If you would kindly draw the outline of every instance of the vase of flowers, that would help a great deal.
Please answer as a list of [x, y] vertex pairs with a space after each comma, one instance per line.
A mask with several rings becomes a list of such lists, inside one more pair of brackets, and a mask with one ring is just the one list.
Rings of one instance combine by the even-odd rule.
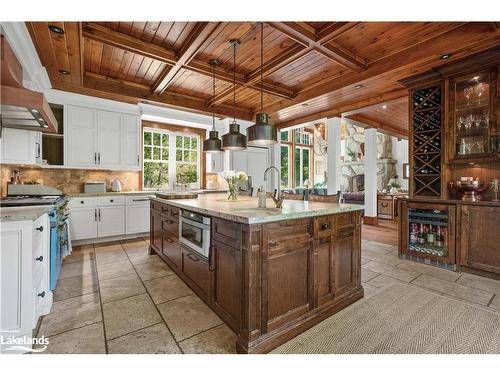
[[248, 177], [245, 172], [240, 171], [236, 172], [237, 171], [226, 171], [222, 173], [222, 177], [225, 179], [228, 184], [229, 192], [228, 200], [237, 200], [238, 186], [238, 182], [240, 181], [244, 181], [248, 179]]

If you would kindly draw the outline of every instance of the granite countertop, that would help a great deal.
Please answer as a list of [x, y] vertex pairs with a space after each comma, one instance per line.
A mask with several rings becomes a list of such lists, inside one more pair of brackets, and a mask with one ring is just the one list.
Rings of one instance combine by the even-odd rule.
[[50, 205], [45, 206], [41, 206], [19, 207], [4, 207], [0, 208], [0, 222], [5, 222], [28, 221], [35, 221], [41, 216], [48, 212], [54, 206]]
[[153, 195], [157, 194], [170, 195], [191, 195], [202, 194], [215, 193], [219, 193], [223, 190], [221, 190], [193, 189], [195, 190], [179, 191], [159, 191], [153, 190], [131, 191], [114, 192], [94, 193], [70, 193], [66, 194], [66, 198], [87, 197], [96, 197], [114, 195], [128, 195], [132, 196], [137, 195]]
[[319, 216], [362, 210], [365, 206], [353, 204], [340, 204], [321, 202], [316, 202], [289, 200], [283, 200], [283, 208], [277, 209], [272, 199], [268, 198], [266, 202], [268, 208], [258, 208], [258, 201], [256, 197], [240, 196], [237, 201], [229, 201], [226, 194], [211, 194], [209, 195], [201, 195], [196, 199], [171, 200], [159, 198], [151, 198], [153, 199], [180, 208], [203, 214], [246, 224], [256, 224]]

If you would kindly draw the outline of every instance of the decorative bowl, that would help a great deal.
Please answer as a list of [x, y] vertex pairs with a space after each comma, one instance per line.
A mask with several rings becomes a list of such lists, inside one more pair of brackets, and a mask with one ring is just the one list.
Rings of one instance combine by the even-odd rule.
[[458, 181], [450, 182], [449, 186], [457, 192], [462, 194], [461, 200], [466, 201], [478, 201], [482, 199], [481, 196], [482, 193], [487, 190], [491, 187], [491, 182], [479, 181], [475, 181]]

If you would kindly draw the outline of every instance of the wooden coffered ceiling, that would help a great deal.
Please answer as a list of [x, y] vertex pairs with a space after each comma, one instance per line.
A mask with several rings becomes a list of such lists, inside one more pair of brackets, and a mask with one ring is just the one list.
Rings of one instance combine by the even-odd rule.
[[[134, 103], [147, 102], [205, 113], [212, 113], [212, 105], [219, 116], [232, 116], [232, 81], [233, 77], [232, 48], [227, 41], [238, 38], [242, 42], [237, 50], [236, 69], [236, 117], [252, 121], [260, 110], [260, 24], [252, 22], [26, 22], [42, 63], [47, 69], [53, 88]], [[500, 45], [500, 31], [494, 23], [422, 22], [264, 22], [264, 62], [263, 73], [264, 109], [281, 128], [329, 116], [335, 116], [364, 107], [401, 98], [406, 95], [406, 90], [397, 82], [401, 79]], [[216, 58], [221, 62], [216, 71], [216, 97], [212, 98], [212, 73], [208, 60]], [[60, 26], [66, 32], [61, 35], [49, 30], [48, 25]], [[440, 60], [440, 55], [453, 54], [449, 60]]]

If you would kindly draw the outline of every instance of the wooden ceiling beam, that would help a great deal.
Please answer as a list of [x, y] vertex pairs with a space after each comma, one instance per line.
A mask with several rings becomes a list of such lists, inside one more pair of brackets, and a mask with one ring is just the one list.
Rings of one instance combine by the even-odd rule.
[[158, 46], [152, 43], [143, 41], [139, 39], [103, 26], [93, 22], [84, 22], [82, 26], [83, 37], [106, 44], [110, 45], [123, 50], [131, 52], [163, 62], [169, 65], [176, 65], [177, 59], [175, 51]]
[[154, 84], [152, 90], [156, 94], [161, 94], [174, 82], [175, 78], [184, 66], [188, 64], [195, 57], [198, 52], [206, 43], [210, 37], [221, 24], [220, 22], [216, 23], [212, 22], [198, 22], [181, 47], [177, 55], [177, 60], [174, 66], [170, 68], [166, 67], [160, 76]]
[[423, 67], [431, 69], [444, 63], [438, 57], [443, 53], [453, 53], [453, 59], [458, 59], [493, 47], [498, 44], [500, 36], [500, 30], [492, 31], [488, 23], [467, 23], [463, 25], [437, 37], [425, 41], [411, 48], [404, 50], [380, 60], [376, 63], [371, 65], [365, 70], [357, 74], [347, 74], [332, 80], [325, 79], [322, 83], [311, 89], [306, 89], [298, 93], [294, 99], [285, 101], [279, 101], [265, 108], [268, 113], [272, 114], [289, 107], [295, 106], [318, 97], [349, 86], [369, 81], [380, 75], [412, 68]]
[[[262, 74], [264, 78], [285, 67], [300, 58], [306, 55], [312, 51], [312, 49], [299, 44], [294, 44], [276, 56], [265, 62], [262, 68]], [[239, 84], [237, 88], [237, 92], [244, 88], [256, 85], [260, 88], [260, 74], [261, 70], [260, 67], [246, 75], [244, 82]], [[232, 94], [233, 88], [228, 88], [209, 101], [210, 105], [214, 104], [216, 105], [221, 103], [228, 99]], [[287, 94], [289, 99], [295, 98], [295, 93], [291, 90], [287, 89], [288, 93]], [[265, 81], [264, 84], [263, 91], [267, 93], [266, 88], [267, 83]]]
[[[179, 72], [179, 67], [185, 69], [208, 76], [212, 76], [212, 70], [209, 63], [195, 58], [196, 54], [189, 49], [190, 44], [185, 44], [185, 51], [176, 52], [139, 39], [92, 22], [84, 22], [82, 26], [83, 32], [83, 37], [116, 47], [131, 52], [163, 62], [168, 65], [158, 81], [158, 86], [153, 85], [153, 89], [160, 85], [161, 81], [166, 80], [168, 74], [174, 75], [173, 67], [175, 67], [175, 72]], [[295, 96], [294, 92], [290, 89], [268, 83], [264, 83], [264, 91], [269, 94], [286, 99], [291, 99]], [[233, 82], [233, 73], [224, 69], [219, 67], [216, 70], [216, 78], [228, 82]], [[246, 76], [240, 73], [236, 73], [236, 83], [243, 86], [246, 82]], [[178, 64], [182, 56], [186, 55], [191, 54], [184, 64]], [[247, 86], [255, 90], [260, 90], [260, 86], [254, 84]], [[171, 78], [168, 82], [174, 82]]]
[[355, 26], [360, 22], [334, 22], [332, 23], [328, 23], [321, 27], [316, 31], [316, 41], [323, 45], [332, 41], [343, 33]]
[[279, 129], [285, 128], [324, 118], [339, 117], [348, 112], [361, 108], [366, 108], [370, 106], [377, 105], [385, 102], [408, 98], [408, 89], [403, 89], [401, 90], [393, 91], [372, 97], [345, 103], [341, 103], [340, 105], [332, 107], [326, 110], [308, 114], [304, 116], [290, 120], [278, 122], [275, 126]]
[[346, 120], [352, 120], [357, 124], [354, 124], [366, 128], [374, 128], [383, 133], [390, 135], [404, 138], [408, 138], [408, 129], [396, 128], [396, 127], [381, 123], [365, 117], [361, 115], [353, 115], [346, 117], [342, 118]]
[[318, 41], [316, 33], [312, 33], [302, 27], [294, 22], [268, 22], [269, 25], [278, 31], [304, 46], [309, 47], [338, 64], [355, 72], [361, 72], [367, 68], [366, 64], [363, 59], [353, 54], [337, 44], [324, 44]]
[[[83, 87], [61, 85], [55, 88], [69, 91], [80, 92], [89, 95], [94, 95], [99, 92], [99, 97], [108, 98], [134, 103], [146, 102], [157, 103], [170, 107], [181, 108], [188, 110], [206, 114], [211, 114], [214, 109], [216, 114], [226, 117], [233, 115], [233, 110], [231, 106], [225, 105], [216, 106], [215, 108], [207, 105], [205, 99], [183, 94], [175, 93], [167, 91], [160, 95], [153, 94], [148, 86], [87, 72], [84, 77]], [[252, 111], [236, 108], [236, 117], [245, 120], [252, 120]]]

